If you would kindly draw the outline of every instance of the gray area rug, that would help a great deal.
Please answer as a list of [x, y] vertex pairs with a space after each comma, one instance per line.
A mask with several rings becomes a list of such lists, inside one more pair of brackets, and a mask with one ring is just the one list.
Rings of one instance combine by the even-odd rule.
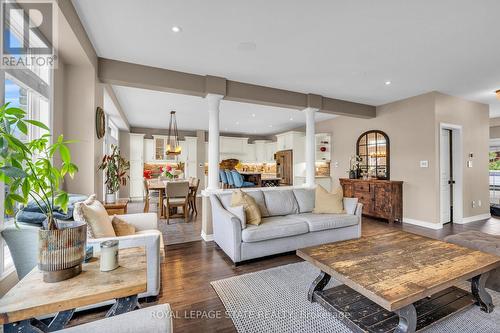
[[[213, 287], [222, 301], [238, 332], [299, 332], [303, 333], [316, 332], [328, 332], [351, 333], [352, 331], [337, 318], [318, 304], [309, 302], [306, 297], [310, 285], [319, 273], [318, 269], [306, 262], [301, 262], [211, 282]], [[478, 332], [487, 333], [500, 333], [500, 293], [490, 291], [496, 308], [493, 313], [489, 314], [484, 313], [476, 306], [471, 307], [425, 329], [424, 332], [474, 333]], [[341, 283], [332, 279], [326, 289]], [[465, 282], [458, 287], [469, 290], [469, 284]]]

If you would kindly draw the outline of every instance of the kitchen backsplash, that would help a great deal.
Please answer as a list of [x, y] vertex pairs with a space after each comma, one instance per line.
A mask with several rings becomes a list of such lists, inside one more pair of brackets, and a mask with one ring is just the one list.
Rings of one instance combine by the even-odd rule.
[[241, 163], [236, 166], [236, 170], [243, 172], [252, 172], [271, 173], [276, 173], [276, 163]]
[[316, 162], [315, 167], [315, 176], [325, 176], [329, 177], [330, 175], [330, 162]]

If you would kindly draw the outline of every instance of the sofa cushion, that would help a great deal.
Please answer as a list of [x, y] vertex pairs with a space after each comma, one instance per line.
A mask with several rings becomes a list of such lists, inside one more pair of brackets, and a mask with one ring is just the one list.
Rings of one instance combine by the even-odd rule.
[[356, 211], [358, 202], [358, 198], [345, 198], [344, 196], [343, 200], [343, 204], [345, 212], [348, 214], [354, 215]]
[[292, 214], [297, 214], [299, 210], [298, 205], [292, 190], [271, 190], [267, 191], [263, 191], [264, 196], [267, 209], [269, 213], [269, 216], [282, 216]]
[[293, 189], [293, 192], [299, 207], [299, 213], [305, 213], [310, 212], [314, 209], [315, 201], [315, 191], [314, 189], [304, 188], [296, 188], [298, 189]]
[[360, 222], [359, 221], [358, 216], [349, 214], [324, 214], [304, 213], [291, 216], [293, 215], [289, 216], [300, 221], [305, 221], [308, 225], [311, 232], [324, 230], [341, 228], [356, 225]]
[[258, 226], [251, 225], [247, 225], [247, 228], [242, 231], [242, 242], [255, 242], [304, 234], [309, 232], [308, 224], [305, 221], [294, 218], [290, 216], [277, 216], [273, 217], [262, 218], [262, 224]]
[[315, 206], [312, 213], [321, 214], [341, 214], [345, 213], [343, 205], [343, 192], [342, 188], [338, 188], [338, 189], [330, 193], [320, 185], [316, 186], [315, 199]]
[[94, 194], [84, 201], [76, 203], [73, 213], [74, 220], [87, 223], [87, 236], [90, 238], [115, 237], [116, 235], [111, 222], [111, 219], [103, 205], [96, 199], [96, 195]]
[[[262, 191], [258, 190], [254, 190], [250, 191], [243, 191], [255, 199], [255, 201], [259, 208], [262, 217], [266, 217], [269, 216], [268, 210], [267, 210], [264, 198]], [[218, 196], [224, 208], [226, 209], [231, 206], [231, 200], [232, 192], [234, 191], [228, 191], [226, 192], [220, 193]]]
[[232, 192], [231, 201], [231, 207], [243, 206], [245, 212], [246, 224], [259, 225], [261, 222], [261, 213], [259, 208], [255, 201], [255, 199], [244, 192], [240, 190]]

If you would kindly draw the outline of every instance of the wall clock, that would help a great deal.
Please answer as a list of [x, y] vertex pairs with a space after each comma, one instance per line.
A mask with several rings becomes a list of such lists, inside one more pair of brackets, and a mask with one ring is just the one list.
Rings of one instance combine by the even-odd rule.
[[105, 114], [103, 109], [101, 107], [97, 107], [96, 112], [96, 117], [95, 122], [97, 138], [100, 139], [104, 137], [106, 130]]

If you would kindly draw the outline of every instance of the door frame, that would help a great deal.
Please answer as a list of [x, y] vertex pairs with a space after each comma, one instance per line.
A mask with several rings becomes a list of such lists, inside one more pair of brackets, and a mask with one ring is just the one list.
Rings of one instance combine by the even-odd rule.
[[440, 123], [438, 141], [438, 161], [439, 165], [438, 182], [439, 213], [438, 217], [440, 225], [444, 224], [441, 220], [441, 175], [443, 172], [444, 167], [441, 163], [441, 136], [443, 130], [451, 130], [452, 152], [451, 160], [452, 158], [453, 178], [455, 182], [453, 186], [453, 214], [451, 223], [462, 223], [463, 219], [463, 129], [461, 125], [450, 124], [446, 123]]

